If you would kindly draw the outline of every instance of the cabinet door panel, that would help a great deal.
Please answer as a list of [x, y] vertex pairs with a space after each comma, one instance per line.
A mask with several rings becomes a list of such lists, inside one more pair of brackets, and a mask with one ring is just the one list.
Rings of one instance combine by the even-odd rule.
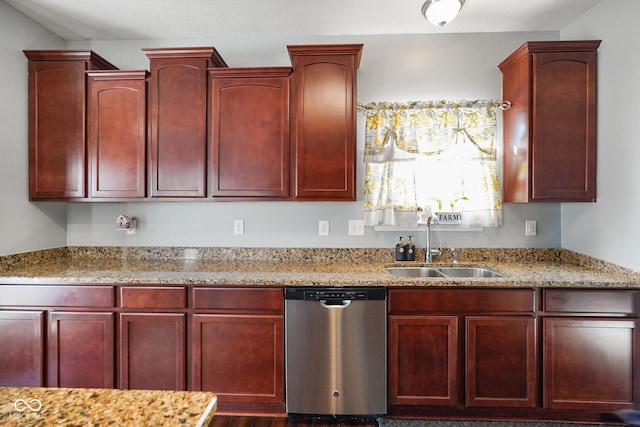
[[239, 403], [271, 403], [276, 404], [284, 402], [284, 367], [283, 342], [284, 318], [280, 315], [224, 315], [201, 314], [193, 316], [192, 389], [212, 391], [217, 394], [220, 403], [230, 402]]
[[277, 68], [272, 71], [260, 69], [252, 69], [242, 72], [249, 75], [234, 76], [235, 69], [210, 70], [212, 82], [211, 107], [211, 167], [212, 197], [270, 197], [287, 198], [289, 194], [289, 68]]
[[122, 313], [120, 320], [120, 389], [148, 389], [185, 390], [185, 351], [186, 347], [185, 314], [154, 314]]
[[114, 388], [114, 313], [87, 313], [51, 312], [49, 316], [48, 363], [48, 386], [63, 387], [108, 388]]
[[88, 77], [88, 132], [90, 175], [90, 198], [145, 197], [146, 169], [146, 72], [89, 72]]
[[0, 386], [24, 387], [31, 386], [44, 386], [43, 370], [44, 362], [44, 338], [43, 334], [44, 322], [44, 311], [0, 311]]
[[359, 63], [362, 45], [328, 45], [324, 46], [288, 46], [294, 69], [292, 80], [293, 154], [294, 198], [302, 200], [339, 200], [350, 201], [355, 200], [356, 113], [355, 109], [356, 91], [356, 74]]
[[536, 407], [536, 347], [535, 320], [531, 318], [499, 317], [466, 317], [466, 401], [468, 406]]
[[161, 48], [143, 49], [150, 60], [149, 96], [150, 170], [151, 197], [206, 197], [207, 149], [207, 68], [224, 64], [213, 47], [199, 47], [197, 48]]
[[389, 316], [389, 404], [404, 405], [453, 405], [457, 404], [458, 358], [458, 318], [454, 316]]
[[544, 404], [546, 408], [561, 409], [579, 409], [610, 411], [633, 408], [637, 393], [637, 364], [635, 360], [638, 341], [637, 320], [613, 319], [546, 318], [544, 322]]
[[30, 96], [30, 148], [29, 152], [30, 194], [32, 200], [58, 198], [73, 198], [85, 196], [85, 134], [84, 130], [85, 114], [85, 81], [84, 72], [87, 67], [86, 61], [34, 61], [30, 62], [29, 84]]
[[595, 200], [596, 162], [596, 52], [581, 52], [565, 53], [536, 53], [533, 57], [534, 82], [533, 91], [533, 136], [535, 143], [532, 152], [533, 176], [532, 199]]

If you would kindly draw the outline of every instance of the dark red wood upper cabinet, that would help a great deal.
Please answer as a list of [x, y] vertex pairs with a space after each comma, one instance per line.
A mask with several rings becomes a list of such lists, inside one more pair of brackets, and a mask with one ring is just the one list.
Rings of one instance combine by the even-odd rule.
[[133, 71], [102, 71], [88, 72], [88, 133], [90, 198], [141, 198], [146, 196], [146, 82], [147, 73], [144, 69]]
[[292, 110], [292, 147], [294, 200], [321, 200], [352, 201], [356, 199], [355, 178], [356, 134], [356, 76], [359, 65], [363, 45], [329, 45], [287, 46], [293, 64], [291, 106]]
[[78, 198], [86, 198], [85, 169], [86, 146], [85, 141], [85, 71], [117, 68], [92, 51], [84, 50], [27, 50], [23, 52], [29, 60], [29, 87], [28, 92], [29, 110], [29, 200], [48, 200]]
[[210, 145], [210, 164], [209, 168], [212, 197], [249, 198], [288, 198], [290, 194], [289, 129], [289, 83], [290, 67], [271, 67], [269, 68], [215, 69], [209, 71], [211, 84]]
[[596, 200], [596, 153], [597, 65], [597, 50], [601, 41], [550, 41], [525, 43], [499, 65], [503, 75], [503, 100], [511, 102], [511, 107], [503, 112], [504, 158], [504, 202], [592, 202]]
[[148, 93], [149, 148], [150, 197], [206, 197], [207, 165], [207, 69], [217, 67], [226, 67], [226, 63], [213, 47], [164, 48], [142, 49], [150, 60], [150, 69]]

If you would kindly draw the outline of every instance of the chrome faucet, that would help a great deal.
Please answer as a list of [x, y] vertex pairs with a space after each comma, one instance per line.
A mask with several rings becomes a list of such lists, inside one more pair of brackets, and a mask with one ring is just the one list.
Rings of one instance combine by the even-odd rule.
[[431, 225], [438, 225], [438, 218], [434, 215], [430, 215], [427, 220], [426, 247], [425, 259], [425, 263], [432, 263], [432, 256], [434, 255], [438, 256], [442, 255], [442, 250], [441, 246], [437, 249], [431, 249]]

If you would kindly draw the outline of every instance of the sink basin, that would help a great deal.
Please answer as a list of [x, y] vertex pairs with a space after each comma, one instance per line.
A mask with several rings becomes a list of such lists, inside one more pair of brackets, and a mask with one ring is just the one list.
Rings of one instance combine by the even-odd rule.
[[448, 277], [475, 277], [488, 278], [505, 277], [504, 275], [495, 271], [488, 269], [484, 268], [468, 267], [448, 267], [444, 268], [441, 268], [438, 270]]
[[388, 267], [387, 270], [390, 274], [398, 276], [407, 277], [446, 277], [443, 273], [437, 269], [428, 267]]
[[489, 269], [476, 267], [442, 267], [438, 268], [428, 267], [387, 267], [387, 271], [392, 275], [404, 277], [438, 277], [461, 278], [496, 278], [505, 277], [504, 275], [495, 271]]

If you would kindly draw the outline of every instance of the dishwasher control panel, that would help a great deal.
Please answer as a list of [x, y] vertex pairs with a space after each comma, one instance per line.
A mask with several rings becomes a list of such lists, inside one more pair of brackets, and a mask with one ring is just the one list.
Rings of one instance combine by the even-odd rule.
[[383, 287], [356, 287], [342, 288], [338, 287], [330, 288], [294, 287], [289, 288], [285, 288], [285, 299], [310, 300], [382, 300], [386, 298], [386, 289]]

